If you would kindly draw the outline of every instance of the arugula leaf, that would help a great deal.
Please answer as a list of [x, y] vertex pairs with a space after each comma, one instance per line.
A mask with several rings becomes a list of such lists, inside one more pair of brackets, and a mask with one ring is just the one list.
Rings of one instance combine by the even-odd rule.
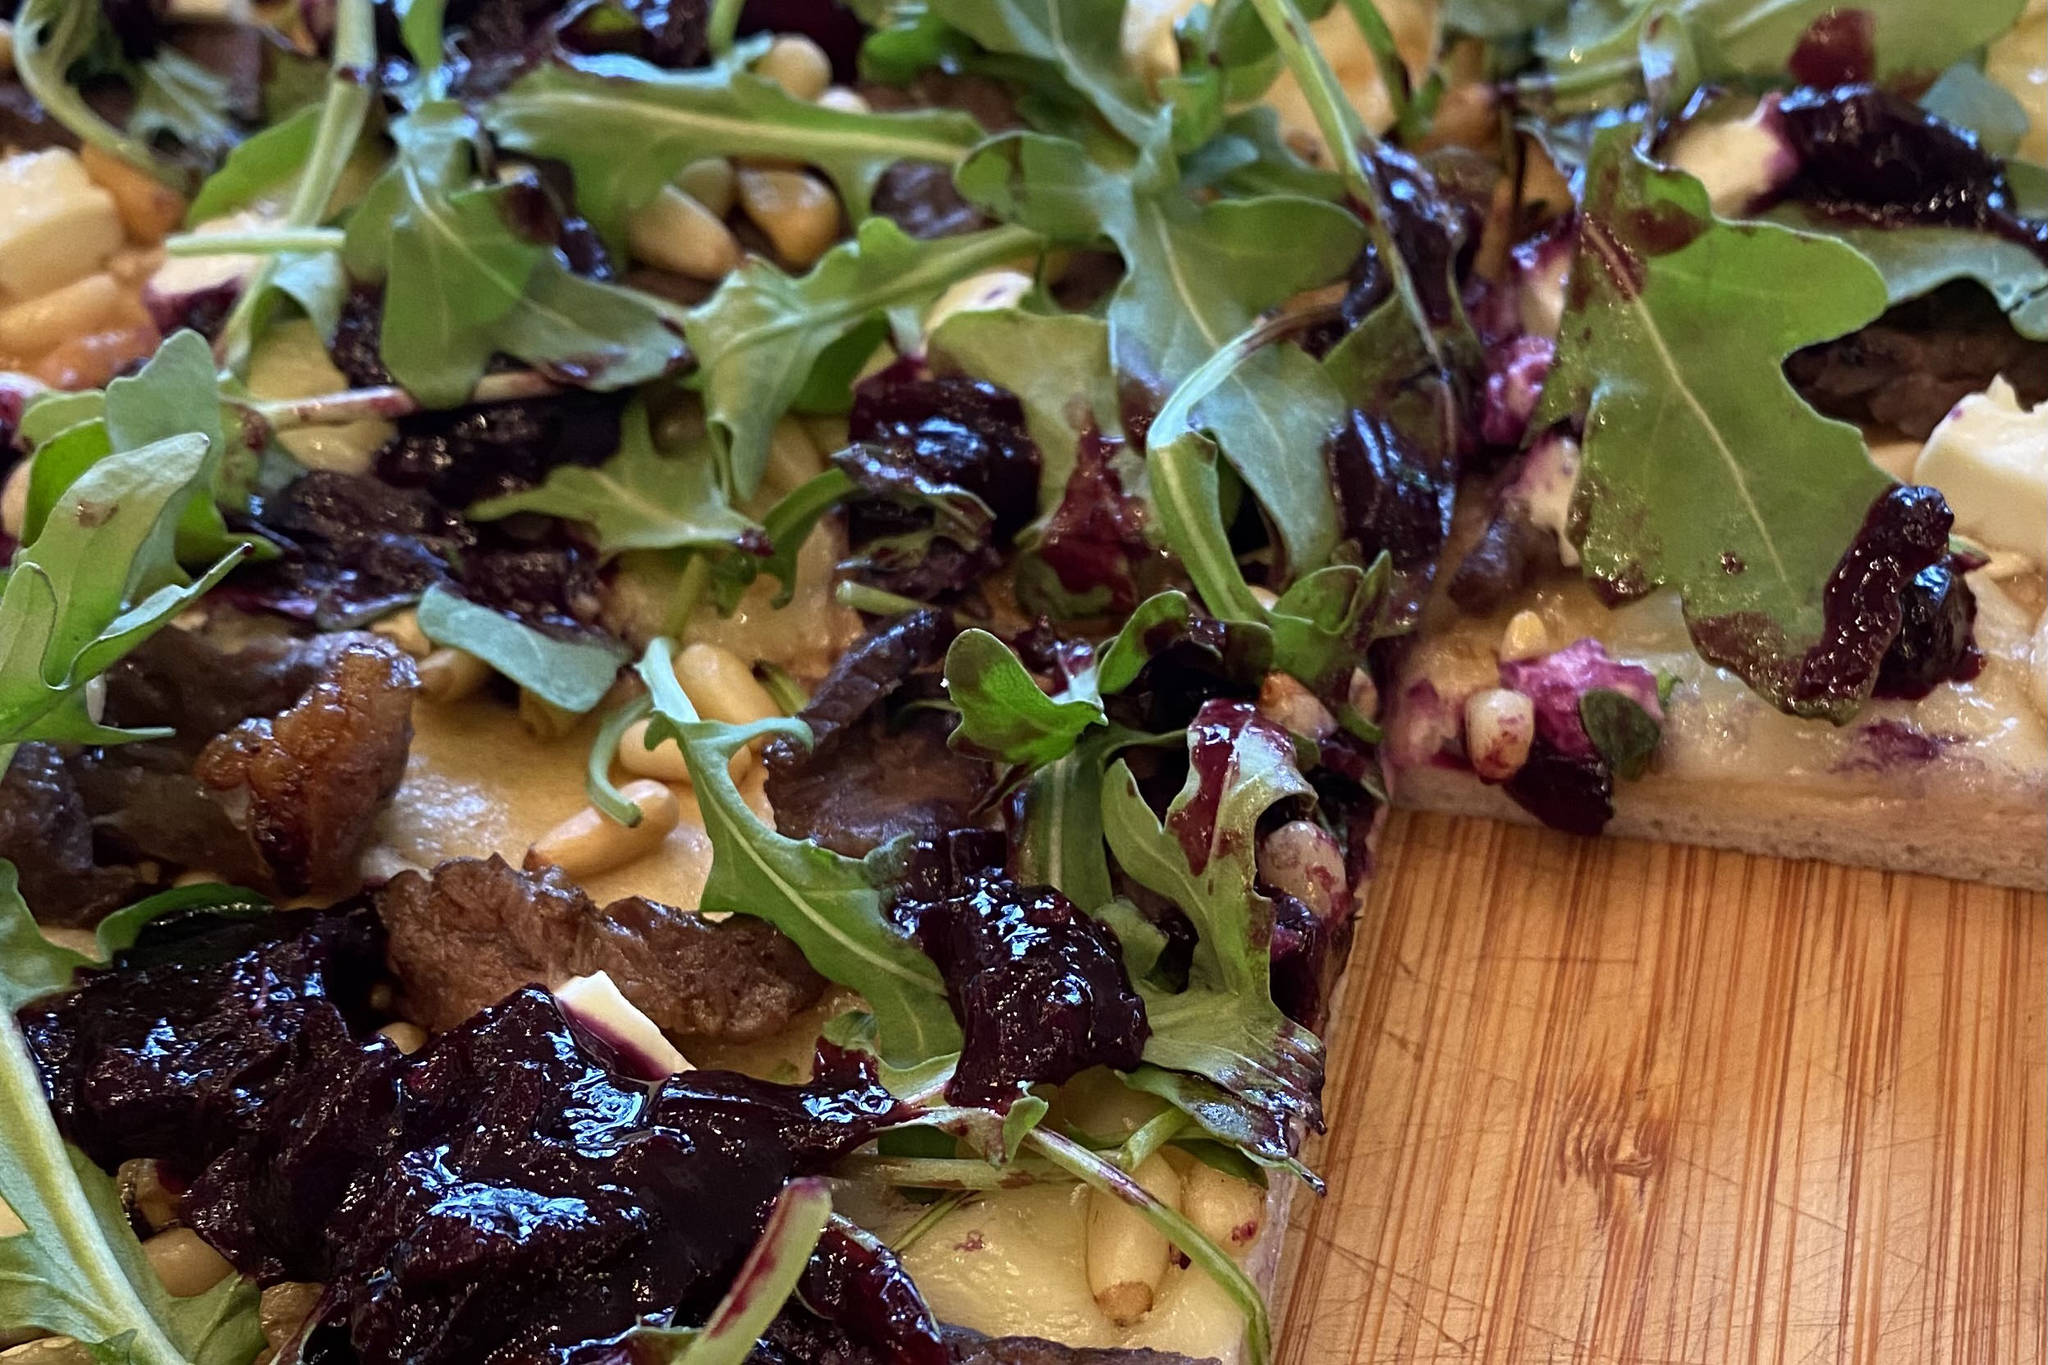
[[[183, 186], [188, 178], [185, 169], [158, 155], [140, 130], [118, 127], [104, 117], [72, 82], [74, 71], [92, 65], [127, 67], [106, 28], [102, 7], [73, 0], [25, 0], [13, 21], [14, 67], [26, 89], [50, 116], [75, 136], [173, 186]], [[137, 86], [138, 111], [145, 96], [149, 98], [152, 119], [161, 127], [177, 106], [177, 81], [186, 74], [175, 69], [165, 75], [166, 87], [155, 91], [131, 69], [117, 73]]]
[[202, 492], [208, 441], [203, 435], [185, 433], [97, 459], [59, 497], [36, 539], [17, 553], [0, 593], [0, 753], [30, 739], [93, 744], [119, 743], [163, 732], [122, 730], [100, 725], [89, 714], [83, 686], [160, 628], [213, 585], [242, 557], [243, 547], [236, 545], [195, 582], [185, 583], [171, 546], [184, 505]]
[[311, 153], [322, 112], [319, 105], [306, 105], [284, 119], [256, 132], [229, 152], [221, 166], [203, 182], [190, 205], [185, 221], [191, 225], [214, 219], [270, 195], [295, 182]]
[[741, 1365], [752, 1356], [764, 1332], [794, 1292], [832, 1215], [829, 1183], [819, 1176], [795, 1180], [785, 1186], [770, 1209], [762, 1232], [724, 1295], [701, 1328], [635, 1327], [622, 1338], [633, 1359], [652, 1365]]
[[1856, 428], [1820, 417], [1792, 388], [1780, 368], [1790, 351], [1852, 331], [1884, 310], [1884, 281], [1866, 260], [1841, 243], [1765, 223], [1732, 224], [1714, 218], [1698, 180], [1657, 168], [1637, 151], [1633, 126], [1601, 133], [1588, 166], [1573, 294], [1536, 425], [1584, 413], [1586, 437], [1574, 518], [1586, 574], [1630, 596], [1668, 585], [1679, 589], [1694, 640], [1706, 657], [1738, 673], [1775, 704], [1797, 713], [1846, 718], [1854, 701], [1798, 696], [1795, 664], [1824, 639], [1824, 593], [1834, 569], [1891, 480], [1871, 462]]
[[540, 486], [488, 499], [467, 509], [470, 519], [491, 520], [521, 512], [535, 512], [584, 523], [589, 527], [601, 552], [608, 555], [628, 550], [725, 549], [759, 533], [759, 528], [727, 503], [718, 483], [708, 437], [679, 452], [665, 453], [655, 448], [645, 401], [637, 399], [623, 412], [619, 452], [596, 468], [566, 464], [555, 469]]
[[626, 655], [608, 640], [561, 640], [495, 609], [472, 601], [438, 583], [426, 590], [416, 611], [420, 628], [435, 643], [457, 647], [477, 656], [509, 679], [561, 709], [581, 715], [596, 706], [609, 690]]
[[1105, 322], [1080, 314], [1037, 314], [1013, 308], [956, 312], [944, 320], [927, 338], [928, 355], [1012, 392], [1023, 406], [1026, 428], [1042, 455], [1039, 506], [1056, 509], [1075, 467], [1078, 445], [1088, 431], [1115, 436], [1122, 429]]
[[514, 186], [475, 184], [477, 123], [453, 102], [430, 102], [390, 128], [398, 152], [390, 169], [372, 186], [349, 221], [344, 256], [352, 275], [385, 285], [380, 354], [396, 380], [427, 407], [454, 407], [468, 398], [494, 352], [506, 351], [542, 371], [591, 388], [621, 388], [657, 377], [682, 357], [678, 340], [655, 305], [634, 292], [572, 274], [549, 247], [515, 233], [506, 208]]
[[927, 11], [992, 52], [1030, 59], [1035, 63], [1033, 86], [1047, 80], [1064, 82], [1076, 90], [1113, 130], [1133, 144], [1143, 144], [1149, 135], [1157, 103], [1126, 63], [1121, 45], [1124, 5], [1103, 0], [927, 0]]
[[946, 653], [944, 677], [947, 693], [961, 714], [952, 743], [991, 755], [1002, 763], [1035, 766], [1052, 761], [1069, 751], [1084, 729], [1106, 721], [1091, 669], [1082, 671], [1058, 697], [1047, 696], [1006, 643], [978, 627], [957, 635]]
[[1444, 0], [1443, 21], [1447, 27], [1456, 31], [1487, 39], [1502, 39], [1524, 34], [1551, 22], [1566, 10], [1570, 0]]
[[741, 594], [760, 573], [769, 573], [782, 585], [771, 604], [779, 608], [789, 604], [797, 581], [797, 558], [822, 517], [854, 490], [854, 484], [844, 471], [832, 467], [814, 476], [781, 498], [762, 520], [761, 531], [770, 548], [765, 557], [740, 552], [720, 558], [715, 568], [720, 609], [730, 612]]
[[1269, 952], [1272, 906], [1255, 888], [1256, 823], [1270, 806], [1312, 790], [1297, 770], [1292, 739], [1243, 703], [1208, 702], [1187, 735], [1192, 769], [1162, 823], [1147, 804], [1127, 763], [1119, 759], [1103, 780], [1101, 826], [1120, 867], [1136, 881], [1181, 906], [1198, 933], [1185, 992], [1171, 993], [1141, 985], [1152, 1030], [1143, 1057], [1156, 1067], [1205, 1077], [1246, 1107], [1248, 1126], [1264, 1134], [1249, 1150], [1276, 1161], [1292, 1158], [1302, 1124], [1321, 1126], [1322, 1046], [1312, 1033], [1287, 1018], [1271, 998]]
[[598, 57], [543, 64], [486, 104], [482, 117], [494, 136], [506, 147], [567, 163], [575, 179], [578, 207], [611, 243], [623, 243], [628, 213], [652, 200], [687, 163], [707, 157], [747, 157], [812, 164], [832, 179], [853, 220], [866, 218], [874, 185], [889, 165], [902, 160], [956, 164], [981, 138], [980, 128], [966, 114], [933, 110], [898, 113], [848, 113], [794, 98], [775, 82], [744, 69], [761, 48], [751, 43], [713, 66], [679, 71], [662, 70], [630, 58]]
[[[1302, 289], [1341, 278], [1365, 243], [1364, 227], [1348, 211], [1317, 200], [1283, 195], [1200, 204], [1184, 190], [1161, 123], [1136, 164], [1126, 169], [1095, 161], [1076, 143], [1034, 134], [1013, 134], [991, 141], [957, 175], [966, 196], [1058, 240], [1088, 244], [1107, 236], [1124, 258], [1127, 270], [1108, 307], [1112, 354], [1118, 370], [1164, 393], [1175, 389], [1263, 311]], [[1338, 511], [1321, 451], [1343, 413], [1342, 398], [1312, 359], [1292, 345], [1263, 347], [1226, 373], [1196, 404], [1189, 424], [1214, 432], [1222, 449], [1269, 514], [1296, 570], [1305, 572], [1326, 563], [1338, 538]], [[1272, 252], [1275, 241], [1290, 243], [1283, 259]]]
[[[684, 331], [698, 360], [709, 423], [721, 446], [724, 482], [729, 495], [743, 500], [756, 490], [766, 463], [772, 427], [798, 397], [835, 343], [886, 315], [902, 337], [916, 336], [915, 316], [958, 280], [1039, 249], [1039, 238], [1022, 228], [1008, 227], [929, 241], [912, 240], [885, 218], [864, 221], [855, 239], [830, 249], [809, 274], [792, 278], [764, 260], [754, 259], [728, 277], [715, 295], [689, 314]], [[828, 388], [845, 393], [864, 354], [845, 358], [842, 371], [831, 376]]]
[[[1796, 48], [1816, 22], [1845, 12], [1837, 0], [1636, 0], [1628, 4], [1574, 5], [1569, 21], [1542, 33], [1536, 48], [1549, 64], [1546, 72], [1519, 82], [1526, 96], [1566, 111], [1626, 106], [1642, 86], [1642, 33], [1654, 16], [1682, 27], [1699, 62], [1697, 80], [1708, 83], [1739, 83], [1745, 78], [1781, 78]], [[2010, 29], [2019, 17], [2026, 0], [1958, 0], [1938, 7], [1919, 0], [1863, 0], [1852, 13], [1870, 28], [1877, 80], [1933, 76]]]
[[878, 1054], [893, 1067], [909, 1068], [960, 1049], [962, 1037], [937, 968], [883, 910], [880, 888], [892, 878], [894, 853], [880, 848], [863, 860], [850, 859], [812, 842], [789, 839], [761, 821], [744, 801], [727, 768], [739, 747], [776, 735], [808, 743], [810, 730], [801, 720], [776, 718], [739, 726], [700, 720], [675, 679], [666, 640], [655, 640], [637, 666], [653, 706], [647, 734], [650, 747], [674, 739], [686, 758], [714, 856], [701, 901], [702, 910], [745, 913], [769, 921], [789, 937], [822, 975], [861, 994], [874, 1014]]
[[1638, 701], [1622, 692], [1608, 688], [1592, 688], [1583, 693], [1579, 703], [1580, 719], [1592, 743], [1617, 777], [1635, 781], [1644, 776], [1661, 739], [1662, 727]]
[[128, 123], [129, 131], [145, 145], [176, 145], [185, 159], [202, 167], [216, 161], [234, 146], [240, 133], [225, 113], [231, 94], [230, 80], [166, 42], [151, 56], [124, 73], [136, 98]]
[[73, 971], [88, 960], [43, 939], [19, 893], [15, 867], [0, 861], [0, 1198], [26, 1226], [26, 1231], [0, 1240], [0, 1321], [73, 1337], [109, 1365], [245, 1365], [263, 1347], [256, 1286], [235, 1276], [195, 1298], [174, 1298], [165, 1292], [136, 1240], [112, 1179], [63, 1142], [48, 1109], [42, 1083], [14, 1018], [20, 1005], [69, 984]]

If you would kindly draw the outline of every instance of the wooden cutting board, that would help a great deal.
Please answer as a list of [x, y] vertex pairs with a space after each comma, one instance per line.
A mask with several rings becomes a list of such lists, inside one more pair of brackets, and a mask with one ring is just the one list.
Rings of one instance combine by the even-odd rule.
[[1296, 1264], [1277, 1358], [1286, 1365], [1368, 1362], [1831, 1363], [2044, 1362], [2048, 1349], [2048, 903], [2039, 895], [1695, 849], [1601, 841], [1437, 816], [1396, 816], [1351, 964], [1346, 1027], [1329, 1069], [1328, 1195], [1297, 1224]]

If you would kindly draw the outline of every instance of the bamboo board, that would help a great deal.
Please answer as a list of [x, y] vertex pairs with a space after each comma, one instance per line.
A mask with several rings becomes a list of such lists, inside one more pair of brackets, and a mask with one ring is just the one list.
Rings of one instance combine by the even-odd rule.
[[1298, 1221], [1278, 1359], [1286, 1365], [1362, 1362], [1832, 1363], [2043, 1362], [2048, 1356], [2048, 910], [2043, 895], [1626, 841], [1580, 841], [1543, 831], [1428, 815], [1396, 816], [1371, 904], [1363, 918], [1327, 1090], [1331, 1134], [1320, 1159], [1330, 1192]]

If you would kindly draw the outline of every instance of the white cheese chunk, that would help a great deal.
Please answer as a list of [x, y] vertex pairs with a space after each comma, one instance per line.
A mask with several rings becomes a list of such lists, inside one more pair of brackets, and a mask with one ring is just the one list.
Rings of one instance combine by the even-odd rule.
[[1196, 7], [1197, 0], [1127, 0], [1121, 19], [1119, 45], [1126, 67], [1150, 86], [1180, 73], [1180, 55], [1174, 27]]
[[1667, 163], [1698, 178], [1707, 190], [1713, 212], [1724, 217], [1740, 216], [1797, 172], [1797, 158], [1779, 131], [1775, 106], [1767, 100], [1745, 118], [1690, 124], [1677, 135], [1666, 152]]
[[2039, 562], [2048, 551], [2048, 403], [2023, 410], [2012, 387], [2000, 378], [1982, 394], [1966, 397], [1932, 433], [1914, 466], [1913, 480], [1939, 488], [1955, 513], [1957, 530], [1994, 548], [2028, 555]]
[[624, 1050], [631, 1051], [661, 1073], [670, 1075], [693, 1069], [691, 1064], [665, 1037], [658, 1026], [623, 995], [604, 971], [572, 979], [552, 991], [564, 1012]]
[[1568, 567], [1578, 566], [1580, 556], [1568, 533], [1573, 494], [1579, 470], [1581, 451], [1576, 440], [1559, 435], [1546, 438], [1530, 449], [1513, 492], [1525, 502], [1531, 524], [1549, 530], [1556, 539], [1561, 562]]
[[0, 159], [0, 291], [15, 299], [27, 299], [63, 286], [96, 270], [125, 239], [113, 196], [90, 179], [78, 157], [68, 150], [54, 149]]

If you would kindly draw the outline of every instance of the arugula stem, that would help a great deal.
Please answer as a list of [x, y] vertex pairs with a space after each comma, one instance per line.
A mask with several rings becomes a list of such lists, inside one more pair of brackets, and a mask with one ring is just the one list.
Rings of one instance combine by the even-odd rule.
[[148, 145], [105, 120], [68, 80], [68, 67], [92, 45], [88, 29], [100, 20], [99, 6], [73, 0], [31, 0], [18, 15], [12, 28], [14, 68], [25, 88], [58, 124], [87, 144], [107, 152], [176, 190], [188, 189], [188, 173], [154, 155]]
[[1340, 281], [1295, 297], [1230, 338], [1183, 380], [1169, 396], [1152, 425], [1149, 439], [1164, 442], [1192, 428], [1193, 409], [1261, 348], [1285, 336], [1336, 315], [1350, 285]]
[[586, 769], [586, 793], [592, 804], [613, 820], [628, 828], [637, 827], [644, 815], [637, 804], [625, 798], [609, 777], [610, 766], [626, 730], [652, 712], [652, 700], [645, 695], [636, 697], [614, 710], [600, 725], [593, 739]]
[[1404, 130], [1409, 127], [1414, 103], [1414, 94], [1408, 71], [1391, 31], [1377, 7], [1376, 0], [1344, 0], [1345, 6], [1365, 38], [1396, 118], [1396, 126]]
[[901, 615], [924, 609], [926, 603], [851, 580], [843, 580], [834, 588], [834, 598], [838, 604], [873, 615], [884, 616]]
[[1158, 1200], [1122, 1168], [1073, 1141], [1040, 1127], [1025, 1134], [1024, 1143], [1035, 1147], [1048, 1159], [1086, 1184], [1131, 1206], [1219, 1284], [1245, 1315], [1249, 1359], [1255, 1365], [1264, 1365], [1270, 1359], [1271, 1327], [1263, 1296], [1232, 1257], [1200, 1232], [1183, 1215]]
[[712, 562], [709, 554], [698, 552], [690, 555], [668, 604], [666, 615], [666, 629], [669, 634], [679, 639], [686, 635], [688, 626], [710, 582], [712, 574]]
[[1408, 263], [1393, 236], [1390, 218], [1380, 187], [1366, 165], [1366, 155], [1377, 150], [1378, 141], [1349, 104], [1336, 77], [1312, 37], [1294, 0], [1250, 0], [1308, 101], [1328, 151], [1358, 214], [1363, 218], [1381, 264], [1433, 363], [1441, 369], [1445, 362], [1436, 333], [1416, 289]]
[[1073, 1178], [1048, 1161], [1016, 1159], [999, 1168], [978, 1157], [925, 1158], [855, 1155], [843, 1159], [835, 1169], [844, 1178], [877, 1182], [899, 1188], [967, 1192], [1010, 1188]]
[[740, 13], [743, 7], [743, 0], [715, 0], [707, 24], [707, 39], [709, 48], [714, 57], [724, 58], [734, 45]]
[[[426, 410], [424, 405], [405, 389], [392, 384], [304, 398], [257, 401], [237, 404], [244, 412], [265, 424], [273, 432], [309, 426], [341, 425], [367, 418], [393, 419]], [[514, 371], [483, 376], [466, 400], [469, 405], [483, 405], [556, 395], [563, 391], [562, 386], [536, 371]]]
[[[332, 63], [326, 94], [312, 145], [281, 225], [285, 230], [316, 227], [323, 217], [363, 131], [373, 98], [367, 74], [376, 61], [374, 18], [371, 0], [337, 0]], [[275, 269], [275, 260], [265, 260], [245, 287], [221, 329], [215, 355], [225, 370], [239, 371], [247, 359], [257, 304], [266, 291]]]
[[974, 1192], [962, 1190], [946, 1193], [939, 1198], [892, 1242], [891, 1247], [898, 1255], [905, 1253], [932, 1230], [945, 1217], [975, 1197]]
[[307, 227], [232, 233], [188, 233], [173, 235], [162, 244], [168, 255], [178, 257], [200, 257], [222, 255], [272, 255], [296, 252], [319, 252], [340, 250], [346, 234], [339, 228]]

